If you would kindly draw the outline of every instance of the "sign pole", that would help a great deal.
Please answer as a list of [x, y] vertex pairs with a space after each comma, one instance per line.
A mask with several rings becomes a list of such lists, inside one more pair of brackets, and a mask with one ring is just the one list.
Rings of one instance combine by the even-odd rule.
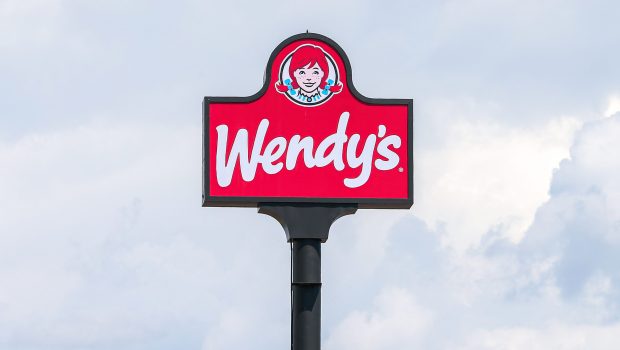
[[291, 267], [292, 271], [291, 290], [292, 305], [291, 322], [291, 350], [320, 350], [321, 316], [321, 243], [326, 242], [331, 225], [339, 218], [346, 215], [355, 214], [358, 205], [347, 205], [285, 204], [265, 203], [259, 205], [259, 213], [268, 215], [276, 219], [284, 229], [288, 242], [292, 244]]
[[318, 239], [294, 239], [292, 242], [292, 270], [291, 293], [292, 303], [291, 326], [291, 337], [292, 349], [297, 350], [320, 350], [321, 316], [321, 241]]

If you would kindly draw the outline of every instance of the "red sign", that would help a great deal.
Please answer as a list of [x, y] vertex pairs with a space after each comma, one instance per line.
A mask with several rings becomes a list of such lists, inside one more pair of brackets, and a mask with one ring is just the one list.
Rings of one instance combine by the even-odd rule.
[[281, 43], [272, 53], [267, 65], [264, 84], [258, 93], [249, 97], [205, 97], [203, 105], [204, 122], [203, 127], [203, 206], [254, 206], [266, 202], [348, 203], [368, 208], [410, 208], [413, 202], [412, 111], [413, 103], [412, 99], [372, 99], [360, 95], [352, 84], [351, 67], [346, 54], [335, 42], [324, 36], [306, 33], [294, 36]]

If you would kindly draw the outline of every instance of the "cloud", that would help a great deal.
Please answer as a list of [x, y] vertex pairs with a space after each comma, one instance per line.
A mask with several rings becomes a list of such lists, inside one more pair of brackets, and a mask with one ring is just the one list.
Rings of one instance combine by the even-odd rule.
[[[515, 241], [519, 240], [532, 221], [536, 210], [547, 198], [547, 192], [553, 169], [557, 167], [561, 159], [568, 157], [568, 150], [574, 131], [579, 124], [574, 118], [559, 118], [554, 121], [536, 128], [520, 129], [489, 121], [479, 122], [456, 121], [444, 127], [445, 144], [425, 149], [417, 153], [416, 166], [419, 170], [416, 177], [416, 201], [413, 211], [427, 222], [436, 224], [443, 222], [448, 233], [444, 242], [462, 249], [479, 244], [482, 236], [491, 231], [495, 231]], [[460, 107], [453, 106], [453, 112]]]
[[[587, 124], [579, 133], [571, 150], [571, 157], [563, 162], [554, 176], [550, 191], [551, 199], [537, 212], [537, 218], [521, 245], [523, 254], [531, 259], [543, 255], [556, 255], [558, 260], [554, 265], [555, 278], [563, 294], [567, 297], [584, 296], [592, 287], [592, 283], [602, 283], [607, 285], [605, 294], [610, 302], [619, 296], [620, 275], [618, 271], [620, 243], [620, 185], [616, 175], [620, 170], [620, 162], [610, 155], [620, 144], [617, 137], [620, 133], [620, 115]], [[615, 308], [618, 306], [613, 303], [606, 306]]]
[[620, 96], [619, 94], [615, 94], [610, 96], [608, 102], [606, 110], [605, 108], [604, 116], [609, 117], [610, 117], [619, 112], [620, 112]]
[[420, 333], [424, 332], [430, 318], [429, 312], [415, 302], [414, 298], [408, 291], [403, 289], [386, 287], [376, 298], [373, 311], [369, 313], [365, 312], [353, 312], [334, 329], [331, 336], [324, 346], [326, 350], [335, 349], [357, 349], [362, 350], [379, 349], [402, 349], [403, 344], [414, 347]]
[[[272, 311], [267, 318], [261, 317], [264, 327], [273, 324], [272, 334], [277, 334], [288, 321], [288, 250], [283, 233], [275, 221], [244, 209], [234, 213], [216, 209], [208, 211], [200, 207], [200, 129], [191, 127], [169, 128], [161, 124], [139, 125], [129, 123], [117, 125], [93, 124], [70, 130], [37, 134], [0, 146], [0, 163], [11, 172], [4, 172], [0, 184], [1, 201], [0, 266], [0, 347], [79, 348], [106, 346], [168, 348], [183, 344], [196, 348], [202, 344], [207, 329], [216, 328], [222, 316], [231, 313], [241, 305], [259, 305], [254, 314], [265, 314], [265, 307]], [[239, 218], [239, 212], [246, 224], [230, 226], [230, 222]], [[250, 328], [230, 330], [235, 333], [256, 331]], [[269, 241], [273, 249], [258, 249]], [[251, 295], [247, 295], [247, 285], [254, 285]], [[266, 343], [282, 341], [273, 336]], [[257, 338], [269, 333], [263, 329]]]
[[13, 49], [25, 49], [35, 46], [44, 46], [50, 43], [57, 34], [55, 25], [60, 17], [62, 4], [60, 0], [45, 1], [39, 0], [5, 0], [0, 5], [0, 50]]
[[[619, 322], [618, 315], [620, 248], [618, 197], [620, 193], [616, 177], [620, 162], [607, 154], [616, 148], [620, 131], [620, 116], [589, 123], [577, 132], [569, 156], [553, 174], [548, 199], [536, 210], [533, 222], [522, 238], [513, 240], [491, 231], [480, 240], [480, 245], [463, 250], [445, 244], [446, 225], [435, 232], [413, 216], [404, 216], [384, 234], [375, 237], [383, 253], [366, 275], [351, 271], [357, 279], [346, 280], [347, 286], [356, 285], [353, 301], [343, 310], [338, 310], [338, 320], [325, 343], [330, 346], [345, 347], [363, 339], [367, 349], [402, 348], [414, 345], [427, 349], [519, 349], [523, 347], [573, 349], [614, 349]], [[393, 302], [403, 307], [394, 309], [371, 306], [359, 309], [359, 305], [368, 305], [371, 300], [382, 300], [386, 292], [371, 285], [395, 286], [422, 307], [407, 313], [411, 320], [402, 322], [401, 334], [373, 337], [375, 330], [391, 327], [392, 320], [402, 317], [401, 310], [408, 310], [408, 302], [394, 295]], [[366, 331], [357, 333], [353, 329]]]
[[512, 328], [489, 331], [478, 332], [470, 337], [465, 345], [457, 349], [486, 350], [494, 349], [509, 350], [526, 349], [539, 350], [550, 349], [573, 350], [587, 349], [600, 350], [606, 350], [613, 349], [617, 343], [617, 336], [620, 331], [620, 326], [616, 325], [612, 326], [595, 327], [589, 326], [568, 326], [556, 325], [543, 329]]

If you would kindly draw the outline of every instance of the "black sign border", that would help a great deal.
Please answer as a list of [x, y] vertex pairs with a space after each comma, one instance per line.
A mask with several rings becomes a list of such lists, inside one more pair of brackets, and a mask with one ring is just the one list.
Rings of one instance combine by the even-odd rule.
[[[266, 67], [263, 86], [256, 94], [246, 97], [204, 97], [203, 104], [203, 153], [202, 157], [203, 171], [202, 185], [203, 189], [203, 207], [257, 207], [264, 203], [305, 203], [328, 204], [355, 204], [360, 208], [389, 209], [409, 209], [413, 204], [413, 192], [414, 188], [413, 177], [413, 99], [398, 99], [368, 98], [359, 93], [353, 84], [351, 66], [347, 55], [339, 45], [328, 37], [315, 33], [303, 33], [289, 37], [278, 45], [271, 54]], [[210, 102], [219, 103], [249, 103], [257, 100], [263, 96], [271, 85], [271, 72], [273, 63], [277, 54], [285, 47], [294, 42], [308, 39], [322, 41], [333, 48], [344, 62], [346, 73], [346, 83], [353, 96], [363, 103], [371, 105], [407, 105], [408, 111], [408, 173], [408, 198], [404, 199], [384, 198], [321, 198], [299, 197], [255, 197], [211, 196], [209, 192], [209, 177], [210, 171], [208, 158], [209, 152], [209, 106]]]

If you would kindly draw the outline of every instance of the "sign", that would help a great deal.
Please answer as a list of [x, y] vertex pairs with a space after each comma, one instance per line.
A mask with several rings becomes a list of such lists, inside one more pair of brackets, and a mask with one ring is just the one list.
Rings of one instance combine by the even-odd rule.
[[344, 51], [332, 40], [322, 35], [307, 33], [291, 37], [280, 44], [273, 52], [268, 60], [263, 87], [254, 95], [247, 97], [204, 97], [203, 106], [203, 206], [257, 206], [261, 203], [318, 203], [357, 204], [362, 208], [410, 208], [413, 202], [413, 99], [379, 99], [363, 97], [353, 86], [350, 63]]

